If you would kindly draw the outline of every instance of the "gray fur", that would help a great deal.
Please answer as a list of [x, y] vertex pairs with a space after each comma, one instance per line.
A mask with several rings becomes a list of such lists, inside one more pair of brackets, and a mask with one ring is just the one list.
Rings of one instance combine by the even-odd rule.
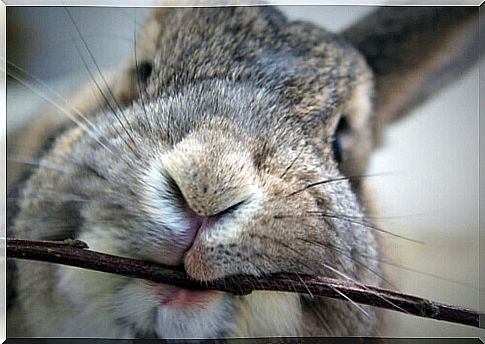
[[[38, 166], [23, 185], [14, 224], [15, 237], [52, 240], [73, 237], [84, 240], [95, 250], [174, 265], [183, 264], [193, 279], [208, 280], [239, 273], [259, 275], [281, 271], [321, 275], [381, 285], [377, 232], [368, 225], [363, 183], [342, 177], [363, 174], [372, 146], [374, 123], [371, 100], [373, 89], [372, 73], [361, 53], [339, 37], [307, 23], [289, 22], [273, 7], [235, 8], [159, 9], [148, 19], [138, 47], [139, 61], [152, 63], [152, 71], [140, 94], [132, 60], [111, 84], [124, 112], [116, 118], [107, 106], [92, 106], [92, 99], [84, 98], [83, 109], [101, 135], [94, 137], [78, 126], [67, 126], [42, 158], [45, 165], [63, 166], [61, 171]], [[17, 301], [9, 312], [9, 336], [27, 335], [68, 337], [86, 334], [105, 337], [195, 337], [285, 335], [374, 335], [379, 322], [377, 310], [367, 307], [367, 315], [350, 302], [262, 292], [242, 298], [219, 293], [208, 303], [185, 312], [158, 304], [157, 293], [169, 293], [170, 287], [77, 269], [34, 262], [17, 261]], [[337, 163], [333, 151], [335, 131], [342, 115], [348, 120], [347, 138], [342, 144], [344, 160]], [[195, 233], [191, 232], [191, 217], [209, 217], [209, 229]], [[317, 187], [307, 187], [312, 182], [337, 179]], [[76, 219], [76, 226], [68, 227], [65, 221]]]

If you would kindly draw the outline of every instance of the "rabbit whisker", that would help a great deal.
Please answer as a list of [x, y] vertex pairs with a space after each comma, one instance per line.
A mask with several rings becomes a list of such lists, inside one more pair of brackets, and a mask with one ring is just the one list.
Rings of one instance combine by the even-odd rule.
[[343, 181], [350, 181], [356, 179], [360, 179], [380, 176], [392, 174], [389, 172], [383, 172], [385, 173], [366, 174], [360, 175], [346, 176], [329, 179], [327, 179], [315, 182], [308, 184], [302, 188], [292, 192], [285, 196], [288, 197], [288, 198], [307, 190], [311, 188], [330, 183], [338, 182]]
[[[346, 279], [358, 285], [367, 290], [369, 290], [367, 286], [359, 282], [347, 275], [341, 272], [336, 269], [325, 263], [324, 262], [324, 266], [328, 269], [332, 271]], [[410, 314], [409, 313], [409, 312], [405, 310], [391, 301], [386, 298], [386, 297], [379, 295], [377, 296], [389, 304], [402, 312]]]
[[280, 179], [284, 179], [283, 178], [289, 171], [293, 166], [295, 162], [299, 159], [304, 149], [304, 147], [302, 147], [298, 153], [297, 155], [286, 168], [284, 172], [280, 175]]
[[[47, 60], [51, 60], [51, 54], [55, 55], [59, 49], [59, 48], [64, 46], [68, 43], [71, 43], [73, 39], [77, 41], [82, 40], [79, 38], [72, 38], [68, 39], [60, 40], [54, 44], [48, 45], [46, 47], [46, 51], [39, 54], [38, 60], [43, 61]], [[108, 34], [94, 34], [84, 35], [85, 40], [98, 39], [105, 39], [110, 41], [117, 40], [121, 42], [126, 42], [124, 43], [132, 45], [132, 39], [126, 37], [113, 34]]]
[[[276, 265], [274, 259], [273, 259], [269, 256], [261, 252], [257, 252], [256, 254], [260, 257], [263, 257], [270, 266], [272, 266], [270, 269], [272, 270]], [[295, 293], [298, 290], [295, 288], [293, 283], [292, 283], [290, 278], [287, 279], [290, 281], [290, 284], [293, 289]], [[262, 272], [262, 270], [258, 268], [262, 273], [262, 275], [265, 279], [267, 274], [268, 273]], [[281, 272], [283, 275], [288, 276], [285, 272]], [[252, 264], [255, 268], [255, 265], [251, 263], [251, 266]], [[310, 292], [307, 287], [308, 292], [310, 293]], [[304, 281], [301, 282], [304, 283]]]
[[348, 218], [339, 214], [335, 214], [323, 212], [308, 212], [304, 215], [300, 215], [296, 216], [292, 215], [284, 215], [282, 214], [274, 215], [274, 219], [296, 218], [301, 217], [301, 218], [308, 217], [316, 217], [329, 218], [336, 219], [348, 222], [356, 225], [361, 226], [367, 229], [371, 229], [380, 232], [385, 233], [391, 236], [419, 244], [424, 244], [424, 242], [397, 234], [380, 228], [364, 222], [353, 220], [352, 218]]
[[[391, 287], [396, 290], [398, 290], [398, 288], [389, 281], [384, 278], [383, 276], [367, 266], [367, 265], [351, 256], [343, 252], [343, 249], [329, 244], [323, 243], [317, 240], [313, 241], [311, 241], [307, 239], [299, 237], [296, 238], [296, 240], [299, 240], [311, 245], [319, 246], [331, 249], [337, 251], [342, 256], [354, 262], [373, 274], [378, 277], [383, 281], [385, 282]], [[372, 259], [375, 261], [381, 262], [381, 260], [377, 259]]]
[[[144, 93], [141, 86], [141, 79], [139, 73], [139, 68], [137, 52], [137, 21], [136, 8], [134, 8], [134, 35], [133, 39], [134, 45], [134, 51], [135, 69], [139, 96], [142, 103], [142, 106], [143, 110], [148, 126], [149, 131], [153, 132], [153, 129], [150, 123], [149, 117], [147, 113], [146, 102]], [[147, 136], [151, 137], [151, 135]]]
[[[332, 267], [326, 263], [323, 263], [323, 266], [327, 269], [348, 280], [364, 288], [365, 289], [369, 289], [365, 285], [347, 275], [340, 271]], [[268, 236], [261, 236], [261, 238], [267, 238], [273, 241], [287, 249], [289, 249], [297, 254], [297, 251], [292, 248], [288, 245], [275, 238], [272, 238]], [[363, 263], [348, 256], [346, 257], [350, 259], [366, 268], [371, 272], [377, 276], [391, 285], [390, 282], [386, 281], [383, 277], [371, 269], [367, 268]], [[378, 296], [395, 308], [407, 313], [407, 312], [397, 305], [390, 301], [386, 298], [382, 296]], [[294, 258], [298, 259], [299, 262], [302, 262], [297, 255]], [[318, 277], [319, 273], [312, 272]], [[397, 287], [392, 286], [397, 290]], [[305, 242], [313, 243], [309, 241]], [[312, 270], [314, 271], [311, 267], [310, 269]], [[336, 292], [341, 293], [336, 290]], [[369, 313], [365, 312], [367, 315]], [[296, 238], [301, 239], [302, 238]]]
[[62, 172], [66, 172], [66, 169], [57, 165], [52, 164], [48, 164], [44, 162], [40, 159], [33, 159], [23, 158], [13, 154], [8, 154], [6, 161], [36, 166], [43, 167], [48, 169], [55, 170]]
[[[479, 290], [474, 286], [464, 282], [443, 277], [438, 275], [423, 271], [412, 268], [387, 260], [380, 258], [376, 258], [359, 252], [358, 256], [364, 258], [394, 267], [411, 272], [424, 275], [433, 278], [438, 279], [443, 281], [460, 285], [470, 288], [474, 290]], [[391, 287], [396, 290], [398, 290], [398, 288], [390, 282], [383, 277], [382, 275], [378, 274], [369, 268], [362, 262], [342, 252], [344, 248], [340, 248], [336, 246], [316, 240], [311, 241], [307, 239], [299, 237], [295, 239], [306, 242], [310, 245], [319, 245], [323, 246], [327, 248], [334, 249], [341, 252], [341, 254], [349, 259], [351, 259], [358, 264], [375, 274], [379, 277]]]
[[[101, 87], [96, 80], [96, 79], [89, 68], [87, 62], [83, 56], [80, 48], [77, 43], [73, 40], [74, 45], [89, 75], [95, 84], [106, 103], [106, 104], [111, 110], [116, 119], [129, 138], [133, 145], [133, 146], [128, 145], [131, 151], [139, 158], [140, 158], [139, 154], [133, 149], [137, 144], [129, 132], [122, 120], [118, 116], [115, 109], [113, 107], [111, 102], [103, 91]], [[84, 38], [80, 29], [72, 15], [67, 7], [64, 8], [71, 22], [75, 28], [83, 44], [91, 59], [112, 100], [115, 104], [123, 117], [126, 123], [128, 123], [126, 116], [122, 108], [118, 102], [101, 71], [99, 66], [92, 52]]]
[[[358, 264], [379, 278], [393, 288], [397, 290], [398, 288], [395, 286], [381, 275], [360, 261], [354, 258], [350, 255], [345, 253], [345, 249], [337, 246], [322, 242], [317, 239], [312, 238], [311, 240], [300, 237], [295, 237], [296, 240], [302, 241], [310, 245], [323, 247], [332, 249], [340, 253], [339, 257], [344, 257]], [[313, 229], [317, 228], [315, 226], [303, 223], [299, 223], [302, 225]], [[380, 262], [382, 261], [380, 259], [366, 256], [360, 255], [362, 257], [366, 257], [370, 258], [375, 261]]]
[[[315, 269], [311, 267], [299, 257], [299, 252], [290, 246], [280, 240], [264, 235], [259, 235], [255, 236], [262, 239], [265, 238], [271, 241], [275, 242], [288, 251], [292, 251], [294, 255], [291, 258], [295, 259], [298, 263], [302, 265], [310, 271], [310, 273], [316, 276], [320, 275]], [[331, 289], [346, 299], [365, 315], [366, 317], [370, 318], [370, 315], [365, 310], [349, 297], [344, 293], [333, 287]], [[324, 267], [328, 269], [325, 265]]]
[[[38, 96], [50, 103], [80, 127], [97, 142], [104, 148], [111, 153], [113, 152], [102, 140], [102, 138], [98, 128], [84, 115], [78, 110], [71, 105], [61, 96], [42, 81], [26, 71], [22, 68], [7, 60], [7, 74], [14, 78], [28, 88]], [[63, 104], [65, 105], [75, 113], [71, 113], [59, 104]], [[78, 115], [82, 119], [86, 122], [87, 126], [80, 120], [75, 117], [74, 114]], [[0, 56], [0, 62], [5, 60]], [[33, 80], [37, 85], [31, 85]], [[43, 88], [43, 92], [39, 90]], [[54, 100], [55, 98], [58, 103]]]

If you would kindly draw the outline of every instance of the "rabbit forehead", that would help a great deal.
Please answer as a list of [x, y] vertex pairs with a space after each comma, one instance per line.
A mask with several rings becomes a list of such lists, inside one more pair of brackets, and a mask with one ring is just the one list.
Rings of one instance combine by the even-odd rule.
[[200, 82], [220, 78], [231, 84], [243, 82], [252, 83], [254, 87], [267, 89], [280, 96], [278, 107], [291, 107], [301, 115], [320, 115], [320, 119], [332, 113], [347, 100], [350, 89], [360, 74], [367, 72], [367, 67], [356, 50], [334, 35], [321, 28], [307, 23], [289, 22], [273, 7], [250, 8], [189, 8], [165, 10], [153, 16], [146, 26], [145, 32], [139, 46], [140, 53], [153, 63], [153, 73], [148, 82], [147, 92], [150, 97], [154, 98], [164, 94], [176, 94], [181, 88]]

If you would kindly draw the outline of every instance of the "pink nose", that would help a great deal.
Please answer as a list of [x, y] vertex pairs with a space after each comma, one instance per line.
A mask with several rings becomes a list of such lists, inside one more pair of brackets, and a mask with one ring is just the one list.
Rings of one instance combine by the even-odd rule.
[[158, 249], [154, 255], [154, 258], [159, 262], [163, 264], [174, 265], [179, 265], [183, 262], [183, 258], [185, 254], [192, 246], [198, 235], [208, 229], [210, 225], [210, 218], [208, 217], [199, 216], [190, 210], [186, 210], [186, 221], [184, 227], [180, 227], [174, 231], [171, 237], [171, 243], [164, 247], [162, 250]]
[[188, 218], [190, 222], [190, 226], [188, 227], [184, 237], [187, 248], [187, 251], [191, 247], [197, 235], [207, 229], [209, 225], [210, 221], [210, 217], [203, 216], [197, 215], [194, 211], [189, 210], [190, 214], [189, 214]]

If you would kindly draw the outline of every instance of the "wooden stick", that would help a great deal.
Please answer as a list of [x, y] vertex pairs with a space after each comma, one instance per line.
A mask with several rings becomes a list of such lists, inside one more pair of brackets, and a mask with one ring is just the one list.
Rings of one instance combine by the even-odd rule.
[[86, 243], [76, 240], [70, 240], [58, 242], [48, 241], [36, 241], [7, 238], [7, 257], [41, 261], [55, 263], [148, 280], [193, 290], [208, 289], [214, 289], [238, 295], [245, 295], [257, 290], [289, 292], [295, 292], [317, 296], [322, 296], [345, 300], [343, 295], [358, 303], [399, 311], [418, 316], [479, 327], [479, 312], [467, 308], [449, 305], [402, 293], [381, 288], [328, 278], [303, 275], [296, 276], [291, 274], [273, 274], [263, 277], [245, 276], [233, 276], [225, 279], [207, 282], [202, 282], [191, 279], [183, 270], [143, 261], [96, 252], [88, 250]]

